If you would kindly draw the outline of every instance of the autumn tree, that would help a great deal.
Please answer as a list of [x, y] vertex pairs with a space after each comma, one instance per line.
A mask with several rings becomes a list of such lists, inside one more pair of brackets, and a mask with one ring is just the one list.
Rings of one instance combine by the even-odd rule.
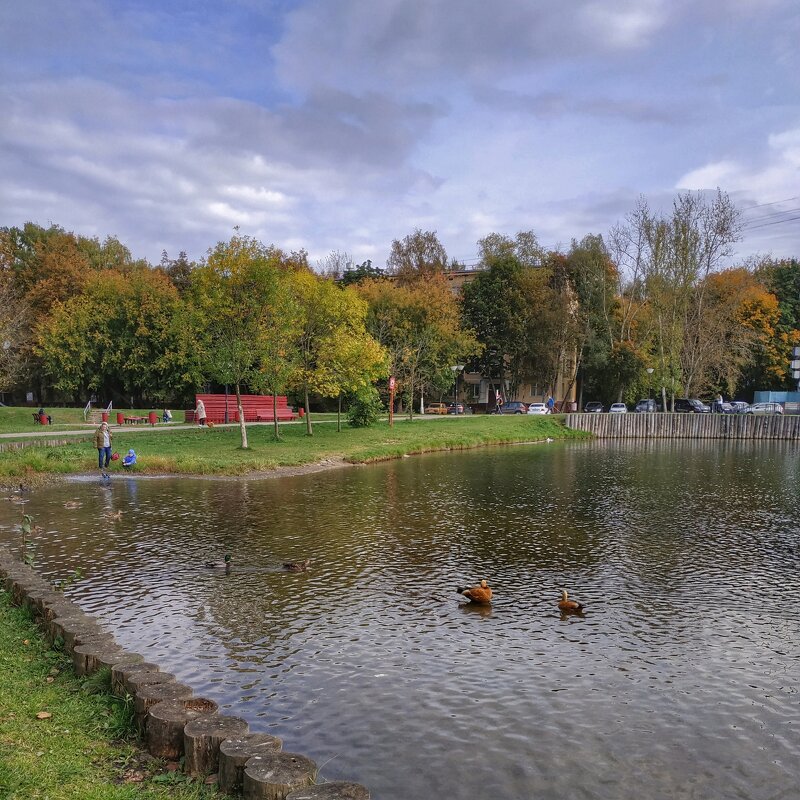
[[357, 288], [369, 305], [368, 330], [388, 351], [390, 371], [396, 378], [399, 392], [406, 401], [410, 418], [413, 418], [413, 399], [427, 387], [443, 389], [452, 383], [452, 366], [477, 354], [481, 348], [474, 334], [461, 323], [458, 304], [442, 277], [434, 275], [407, 286], [387, 281], [365, 281]]
[[416, 228], [413, 233], [408, 235], [401, 240], [396, 239], [392, 242], [390, 254], [387, 260], [387, 266], [388, 272], [396, 277], [398, 283], [403, 284], [411, 283], [418, 279], [442, 273], [448, 266], [447, 254], [435, 231], [424, 231]]
[[299, 323], [293, 345], [297, 362], [292, 381], [303, 396], [306, 413], [306, 431], [309, 436], [314, 435], [308, 398], [312, 392], [325, 397], [336, 397], [344, 391], [353, 391], [360, 386], [373, 380], [385, 369], [385, 355], [382, 349], [370, 336], [365, 326], [367, 307], [353, 289], [342, 289], [330, 280], [321, 278], [309, 272], [296, 272], [289, 280], [289, 288], [299, 312]]

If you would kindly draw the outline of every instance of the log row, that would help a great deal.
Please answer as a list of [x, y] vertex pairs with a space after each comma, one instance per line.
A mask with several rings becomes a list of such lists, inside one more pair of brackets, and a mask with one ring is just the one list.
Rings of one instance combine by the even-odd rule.
[[16, 559], [7, 547], [0, 546], [0, 584], [9, 594], [14, 604], [27, 608], [42, 629], [48, 642], [71, 656], [76, 676], [89, 676], [104, 668], [110, 669], [112, 693], [132, 697], [137, 728], [151, 754], [162, 759], [176, 761], [183, 757], [187, 774], [195, 778], [216, 774], [219, 791], [228, 794], [242, 794], [246, 800], [369, 800], [369, 791], [359, 784], [337, 781], [315, 785], [318, 768], [312, 760], [302, 755], [282, 751], [282, 740], [267, 734], [249, 732], [249, 724], [243, 719], [218, 713], [218, 705], [212, 700], [194, 696], [191, 687], [177, 682], [175, 675], [161, 671], [157, 665], [145, 661], [143, 655], [126, 651], [92, 617], [66, 598], [29, 566]]

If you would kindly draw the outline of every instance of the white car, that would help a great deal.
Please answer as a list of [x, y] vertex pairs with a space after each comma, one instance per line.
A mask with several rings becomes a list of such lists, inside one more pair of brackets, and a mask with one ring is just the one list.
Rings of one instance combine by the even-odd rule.
[[623, 403], [613, 403], [609, 409], [609, 413], [627, 413], [627, 406]]
[[544, 415], [549, 413], [547, 406], [543, 403], [532, 403], [528, 405], [527, 415]]

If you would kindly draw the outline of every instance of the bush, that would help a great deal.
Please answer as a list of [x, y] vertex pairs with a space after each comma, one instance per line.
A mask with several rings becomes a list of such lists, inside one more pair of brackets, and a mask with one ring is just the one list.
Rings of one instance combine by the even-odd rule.
[[350, 426], [358, 428], [363, 427], [368, 427], [377, 421], [384, 409], [377, 390], [374, 386], [370, 385], [357, 393], [351, 402], [348, 409], [347, 415]]

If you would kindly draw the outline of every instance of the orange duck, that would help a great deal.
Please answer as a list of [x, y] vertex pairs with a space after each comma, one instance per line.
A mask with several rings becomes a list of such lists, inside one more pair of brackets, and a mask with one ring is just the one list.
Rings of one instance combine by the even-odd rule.
[[568, 612], [572, 611], [579, 612], [584, 608], [582, 604], [574, 600], [569, 600], [567, 590], [563, 589], [561, 591], [561, 598], [558, 603], [558, 607], [561, 611]]
[[490, 604], [492, 596], [492, 590], [488, 585], [486, 580], [481, 580], [479, 585], [471, 587], [462, 588], [460, 587], [455, 590], [472, 602], [479, 604]]

